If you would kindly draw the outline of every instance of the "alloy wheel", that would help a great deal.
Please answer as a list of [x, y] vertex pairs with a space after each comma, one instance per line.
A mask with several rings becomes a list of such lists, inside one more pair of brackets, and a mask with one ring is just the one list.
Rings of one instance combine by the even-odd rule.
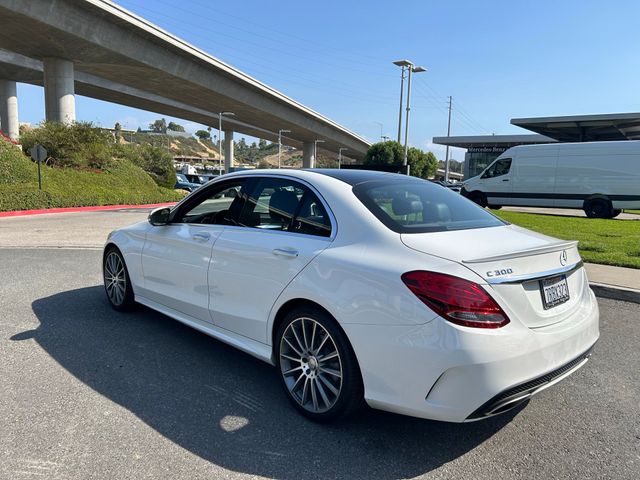
[[119, 254], [112, 250], [106, 257], [104, 265], [104, 282], [107, 294], [112, 304], [119, 306], [123, 304], [125, 300], [127, 288], [126, 274], [124, 264]]
[[285, 384], [291, 396], [306, 410], [313, 413], [323, 413], [331, 409], [339, 399], [342, 387], [343, 375], [342, 361], [335, 342], [329, 333], [319, 322], [307, 317], [302, 317], [294, 320], [288, 325], [282, 336], [280, 344], [280, 366]]

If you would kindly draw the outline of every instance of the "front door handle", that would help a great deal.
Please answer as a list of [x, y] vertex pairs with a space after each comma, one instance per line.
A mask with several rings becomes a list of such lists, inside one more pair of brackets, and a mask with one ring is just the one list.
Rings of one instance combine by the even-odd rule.
[[277, 256], [292, 257], [297, 257], [299, 254], [298, 250], [291, 248], [276, 248], [272, 250], [272, 253]]
[[197, 232], [192, 235], [192, 237], [193, 239], [199, 241], [208, 241], [210, 238], [210, 234], [206, 232]]
[[504, 179], [501, 181], [506, 182], [510, 181], [508, 180], [510, 179]]

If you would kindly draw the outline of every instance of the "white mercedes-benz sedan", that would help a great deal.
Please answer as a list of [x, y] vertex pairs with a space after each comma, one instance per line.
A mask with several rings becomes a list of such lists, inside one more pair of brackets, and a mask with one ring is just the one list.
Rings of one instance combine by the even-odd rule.
[[279, 380], [292, 404], [306, 416], [319, 421], [341, 418], [353, 412], [366, 401], [371, 407], [414, 416], [456, 422], [478, 420], [509, 410], [576, 371], [585, 364], [599, 335], [598, 307], [574, 242], [561, 241], [507, 223], [458, 194], [430, 182], [400, 175], [365, 170], [260, 170], [227, 174], [195, 191], [173, 207], [154, 210], [147, 221], [111, 232], [104, 248], [103, 269], [107, 298], [116, 311], [141, 303], [276, 366]]

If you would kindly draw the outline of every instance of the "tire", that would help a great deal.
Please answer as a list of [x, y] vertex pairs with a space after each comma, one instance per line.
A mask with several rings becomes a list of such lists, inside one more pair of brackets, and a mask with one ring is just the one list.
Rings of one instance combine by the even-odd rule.
[[479, 205], [484, 208], [488, 205], [486, 197], [482, 192], [479, 192], [475, 191], [477, 192], [472, 192], [468, 195], [468, 199]]
[[489, 208], [493, 210], [500, 210], [502, 207], [502, 205], [488, 205]]
[[356, 412], [363, 404], [363, 396], [364, 392], [360, 370], [354, 352], [345, 335], [332, 317], [322, 310], [310, 306], [293, 310], [287, 314], [279, 326], [275, 341], [276, 364], [281, 384], [287, 396], [295, 408], [306, 417], [317, 422], [327, 422], [348, 417]]
[[106, 296], [112, 308], [118, 311], [126, 311], [131, 309], [135, 304], [133, 291], [127, 268], [123, 257], [118, 248], [112, 246], [106, 250], [103, 260], [103, 277]]
[[613, 211], [612, 209], [612, 214], [611, 218], [615, 218], [616, 217], [622, 213], [622, 210], [620, 209], [614, 209]]
[[610, 201], [600, 198], [596, 199], [585, 201], [584, 210], [586, 215], [590, 218], [613, 218], [613, 211]]

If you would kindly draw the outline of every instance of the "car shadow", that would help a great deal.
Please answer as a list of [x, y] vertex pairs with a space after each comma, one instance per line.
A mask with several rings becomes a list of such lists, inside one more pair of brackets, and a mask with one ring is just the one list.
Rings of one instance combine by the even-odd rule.
[[489, 438], [511, 420], [517, 411], [477, 423], [451, 424], [417, 419], [365, 409], [359, 416], [337, 424], [321, 425], [305, 420], [289, 405], [277, 381], [275, 369], [264, 363], [158, 313], [142, 307], [131, 313], [118, 313], [109, 308], [101, 286], [62, 292], [33, 302], [32, 308], [40, 323], [39, 328], [14, 335], [11, 340], [33, 339], [65, 369], [95, 391], [124, 407], [162, 435], [203, 459], [233, 471], [282, 479], [317, 478], [406, 478], [426, 473], [468, 452]]

